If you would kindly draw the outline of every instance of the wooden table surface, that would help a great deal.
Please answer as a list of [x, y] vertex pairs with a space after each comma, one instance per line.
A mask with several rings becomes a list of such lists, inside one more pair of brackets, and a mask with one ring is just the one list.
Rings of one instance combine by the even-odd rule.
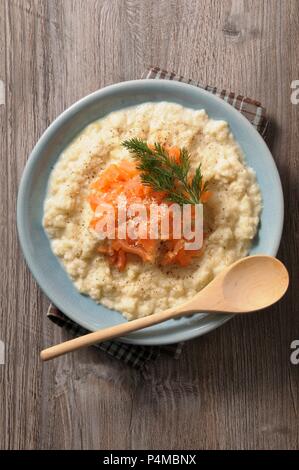
[[[298, 314], [298, 171], [299, 107], [290, 103], [291, 82], [299, 77], [299, 1], [261, 0], [246, 1], [160, 0], [0, 0], [0, 81], [1, 165], [0, 169], [1, 259], [1, 295], [0, 340], [4, 341], [6, 350], [5, 365], [0, 365], [0, 449], [11, 449], [176, 449], [298, 449], [299, 367], [290, 363], [290, 343], [299, 337]], [[16, 201], [18, 184], [28, 156], [36, 141], [55, 117], [81, 97], [107, 84], [138, 78], [148, 64], [155, 64], [210, 84], [233, 90], [262, 101], [272, 121], [269, 140], [283, 182], [286, 213], [284, 230], [279, 256], [287, 265], [291, 276], [291, 286], [284, 300], [266, 313], [234, 319], [220, 329], [186, 344], [179, 359], [175, 360], [165, 355], [153, 362], [141, 373], [92, 349], [64, 357], [43, 365], [39, 359], [40, 348], [65, 339], [68, 335], [45, 319], [48, 301], [36, 284], [24, 263], [16, 232]]]

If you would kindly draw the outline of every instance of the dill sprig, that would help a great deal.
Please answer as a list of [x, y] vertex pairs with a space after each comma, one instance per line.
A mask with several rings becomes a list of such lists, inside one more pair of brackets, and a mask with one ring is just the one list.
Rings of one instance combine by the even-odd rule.
[[202, 192], [206, 190], [206, 184], [202, 188], [202, 179], [201, 166], [199, 165], [191, 177], [190, 155], [185, 147], [180, 150], [180, 158], [179, 162], [170, 156], [166, 148], [160, 144], [156, 143], [149, 147], [145, 141], [137, 138], [133, 138], [123, 142], [122, 145], [129, 150], [137, 164], [137, 168], [141, 173], [141, 179], [143, 184], [150, 187], [155, 191], [162, 191], [167, 193], [166, 199], [171, 202], [178, 203], [179, 205], [188, 204], [199, 204]]

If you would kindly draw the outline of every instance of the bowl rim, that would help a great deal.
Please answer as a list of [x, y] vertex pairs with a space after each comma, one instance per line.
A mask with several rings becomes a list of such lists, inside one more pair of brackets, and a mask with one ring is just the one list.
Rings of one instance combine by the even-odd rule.
[[[276, 223], [277, 226], [271, 250], [266, 254], [276, 256], [280, 243], [282, 234], [284, 217], [284, 202], [282, 186], [279, 174], [273, 157], [264, 139], [248, 120], [236, 109], [224, 100], [208, 91], [193, 85], [182, 82], [167, 80], [139, 79], [112, 84], [97, 90], [81, 98], [66, 109], [59, 115], [55, 119], [45, 130], [38, 140], [30, 154], [23, 171], [19, 186], [17, 201], [17, 226], [19, 239], [24, 257], [31, 273], [42, 290], [57, 307], [61, 310], [72, 320], [91, 331], [93, 331], [89, 323], [77, 318], [76, 319], [70, 314], [65, 312], [64, 307], [58, 302], [52, 299], [52, 294], [49, 293], [47, 283], [39, 280], [38, 268], [34, 259], [30, 255], [27, 250], [27, 240], [21, 229], [24, 221], [23, 214], [23, 209], [25, 202], [24, 196], [26, 191], [27, 183], [32, 169], [42, 153], [40, 152], [44, 146], [55, 134], [61, 125], [67, 120], [71, 120], [75, 114], [98, 98], [106, 95], [114, 91], [133, 89], [137, 86], [147, 86], [156, 87], [163, 91], [163, 88], [183, 88], [188, 89], [193, 88], [200, 94], [206, 95], [210, 99], [221, 104], [222, 107], [227, 109], [228, 113], [232, 113], [246, 126], [254, 131], [256, 139], [261, 146], [263, 146], [268, 156], [268, 162], [272, 167], [273, 176], [276, 180], [279, 204], [277, 208]], [[216, 321], [179, 333], [173, 339], [169, 338], [163, 339], [163, 333], [161, 338], [157, 337], [135, 338], [126, 337], [118, 338], [118, 341], [132, 344], [147, 345], [158, 345], [176, 343], [182, 341], [188, 340], [207, 333], [219, 327], [231, 319], [235, 315], [226, 315]]]

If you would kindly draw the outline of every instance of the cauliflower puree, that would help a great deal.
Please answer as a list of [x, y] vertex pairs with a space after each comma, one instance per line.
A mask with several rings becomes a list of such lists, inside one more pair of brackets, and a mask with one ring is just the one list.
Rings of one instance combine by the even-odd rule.
[[[129, 319], [145, 316], [182, 303], [205, 286], [226, 266], [247, 254], [257, 229], [261, 207], [261, 196], [254, 171], [246, 165], [241, 151], [226, 122], [210, 119], [204, 110], [192, 110], [173, 103], [162, 102], [144, 104], [115, 112], [89, 125], [64, 151], [53, 169], [45, 202], [43, 225], [50, 239], [53, 252], [60, 260], [78, 290], [108, 307], [120, 311]], [[204, 253], [187, 267], [170, 266], [162, 267], [142, 262], [133, 256], [122, 273], [109, 265], [103, 254], [97, 252], [98, 240], [95, 233], [88, 227], [93, 214], [87, 201], [90, 184], [107, 165], [118, 162], [122, 159], [132, 159], [129, 153], [121, 144], [123, 140], [138, 137], [150, 143], [158, 142], [187, 148], [191, 155], [191, 162], [195, 167], [201, 162], [203, 176], [214, 194], [204, 206], [204, 218], [207, 232]]]

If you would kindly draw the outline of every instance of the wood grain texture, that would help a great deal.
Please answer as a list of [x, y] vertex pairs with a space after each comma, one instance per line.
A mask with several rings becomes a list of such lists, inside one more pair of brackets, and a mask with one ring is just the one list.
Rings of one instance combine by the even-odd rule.
[[[6, 103], [0, 106], [1, 157], [0, 176], [1, 291], [0, 338], [6, 344], [6, 365], [0, 365], [0, 449], [97, 449], [156, 449], [214, 449], [299, 449], [299, 367], [290, 363], [290, 342], [299, 338], [298, 307], [298, 171], [299, 107], [290, 103], [291, 81], [298, 78], [299, 44], [299, 1], [249, 0], [151, 0], [0, 0], [0, 79], [5, 83]], [[264, 314], [237, 318], [210, 334], [186, 344], [179, 361], [163, 356], [140, 373], [92, 349], [76, 353], [42, 365], [38, 356], [41, 348], [67, 337], [65, 333], [44, 319], [48, 301], [38, 288], [24, 263], [17, 239], [15, 220], [17, 188], [26, 160], [37, 139], [56, 116], [79, 98], [107, 84], [139, 77], [148, 64], [154, 64], [197, 79], [257, 98], [265, 105], [272, 120], [270, 142], [283, 181], [286, 209], [285, 227], [279, 257], [287, 264], [291, 277], [291, 286], [285, 300]]]

